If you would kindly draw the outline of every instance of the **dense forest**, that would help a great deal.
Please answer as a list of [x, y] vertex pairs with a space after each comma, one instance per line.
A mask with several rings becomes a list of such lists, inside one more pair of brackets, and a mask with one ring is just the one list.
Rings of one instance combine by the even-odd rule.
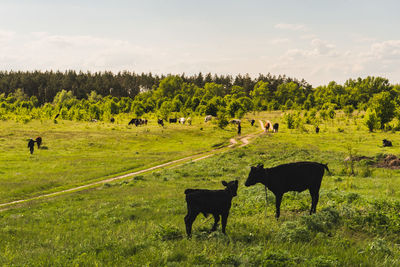
[[367, 111], [367, 115], [372, 117], [371, 128], [384, 128], [386, 124], [399, 115], [397, 111], [400, 106], [400, 85], [392, 85], [387, 79], [379, 77], [370, 77], [347, 80], [342, 86], [334, 82], [314, 88], [304, 80], [299, 80], [285, 76], [261, 75], [253, 79], [249, 75], [225, 76], [200, 73], [196, 75], [167, 75], [139, 74], [124, 72], [115, 74], [110, 72], [87, 73], [71, 71], [63, 72], [36, 72], [0, 72], [0, 118], [7, 119], [9, 113], [24, 116], [23, 120], [46, 117], [50, 118], [59, 112], [62, 119], [79, 120], [106, 120], [119, 113], [132, 113], [138, 117], [151, 113], [165, 119], [171, 116], [212, 115], [220, 117], [241, 117], [249, 111], [278, 110], [309, 110], [320, 111], [322, 117], [333, 117], [336, 110], [341, 109], [350, 115], [355, 109]]

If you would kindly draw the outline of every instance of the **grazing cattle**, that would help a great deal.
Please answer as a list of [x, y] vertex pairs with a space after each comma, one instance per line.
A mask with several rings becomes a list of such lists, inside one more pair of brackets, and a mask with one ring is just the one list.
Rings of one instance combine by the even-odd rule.
[[40, 149], [40, 147], [42, 143], [42, 138], [41, 137], [37, 137], [35, 140], [35, 141], [37, 144], [38, 149]]
[[33, 154], [34, 150], [34, 145], [35, 141], [33, 139], [29, 139], [28, 143], [28, 147], [30, 150], [30, 154]]
[[253, 119], [250, 121], [252, 127], [253, 125], [254, 127], [255, 120]]
[[230, 123], [235, 124], [240, 124], [241, 122], [241, 120], [237, 119], [232, 119], [230, 122]]
[[60, 115], [61, 114], [57, 114], [54, 118], [54, 120], [58, 118]]
[[205, 118], [204, 122], [207, 122], [212, 120], [213, 116], [211, 115], [207, 115]]
[[132, 125], [134, 124], [136, 126], [143, 125], [143, 124], [147, 125], [147, 119], [146, 119], [134, 118], [136, 119], [132, 119], [128, 124], [128, 125]]
[[179, 119], [179, 123], [181, 124], [185, 124], [186, 120], [186, 119], [182, 117], [182, 118]]
[[115, 122], [115, 120], [112, 116], [112, 118], [110, 118], [110, 122], [113, 123]]
[[267, 132], [269, 132], [269, 130], [272, 126], [272, 123], [270, 121], [266, 121], [265, 125], [264, 125], [266, 133]]
[[245, 183], [245, 186], [250, 186], [261, 183], [267, 188], [274, 193], [276, 200], [276, 218], [279, 218], [280, 214], [280, 206], [283, 194], [289, 191], [296, 191], [301, 192], [307, 189], [309, 190], [312, 200], [312, 206], [311, 204], [310, 214], [315, 213], [317, 204], [319, 199], [319, 191], [323, 175], [325, 169], [329, 171], [327, 165], [315, 162], [296, 162], [294, 163], [285, 164], [270, 168], [263, 168], [262, 164], [251, 168], [249, 175]]
[[187, 119], [187, 122], [190, 126], [192, 123], [192, 119], [190, 117]]
[[170, 118], [169, 121], [169, 123], [177, 123], [177, 118]]
[[319, 133], [320, 129], [317, 125], [315, 129], [315, 130], [317, 134]]
[[273, 132], [276, 133], [277, 133], [279, 128], [279, 124], [277, 123], [276, 122], [273, 126]]
[[158, 119], [157, 121], [158, 125], [164, 126], [163, 119]]
[[135, 123], [137, 119], [131, 119], [131, 120], [128, 124], [128, 125], [132, 125], [135, 124]]
[[225, 234], [226, 225], [229, 212], [231, 205], [232, 198], [237, 195], [238, 184], [238, 180], [228, 182], [222, 181], [222, 183], [226, 188], [223, 190], [192, 189], [186, 189], [185, 192], [188, 212], [184, 219], [186, 227], [186, 232], [188, 237], [192, 236], [191, 235], [192, 225], [196, 218], [199, 213], [203, 213], [206, 218], [210, 214], [212, 214], [214, 218], [214, 224], [211, 231], [216, 231], [221, 215], [222, 219], [222, 232]]
[[392, 147], [392, 142], [389, 140], [385, 139], [381, 140], [383, 141], [383, 147]]

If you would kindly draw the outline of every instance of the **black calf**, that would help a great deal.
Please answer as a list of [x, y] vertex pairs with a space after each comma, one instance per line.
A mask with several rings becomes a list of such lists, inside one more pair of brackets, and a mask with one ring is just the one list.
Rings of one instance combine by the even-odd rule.
[[222, 181], [222, 183], [226, 188], [223, 190], [192, 189], [187, 189], [185, 190], [187, 206], [188, 212], [184, 219], [186, 227], [186, 232], [188, 237], [192, 236], [191, 235], [192, 225], [196, 218], [199, 213], [203, 213], [206, 218], [210, 214], [212, 214], [214, 218], [214, 224], [211, 231], [215, 231], [217, 229], [218, 223], [220, 219], [219, 216], [221, 216], [222, 220], [222, 232], [225, 234], [226, 225], [229, 212], [231, 205], [232, 198], [237, 195], [238, 184], [238, 180], [228, 182]]

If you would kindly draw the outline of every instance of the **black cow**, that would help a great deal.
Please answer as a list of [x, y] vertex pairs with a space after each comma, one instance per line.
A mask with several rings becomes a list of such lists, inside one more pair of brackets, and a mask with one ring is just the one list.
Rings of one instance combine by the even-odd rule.
[[381, 140], [383, 141], [383, 147], [392, 147], [392, 142], [389, 140], [385, 139]]
[[136, 124], [137, 119], [131, 119], [131, 121], [127, 124], [130, 125]]
[[40, 147], [42, 143], [42, 138], [41, 137], [37, 137], [35, 140], [35, 141], [37, 144], [38, 149], [40, 149]]
[[163, 119], [158, 119], [157, 121], [159, 125], [164, 126]]
[[317, 125], [315, 129], [315, 130], [317, 134], [319, 133], [320, 129]]
[[110, 118], [110, 122], [113, 123], [115, 122], [115, 120], [112, 116], [112, 118]]
[[279, 126], [278, 122], [277, 124], [276, 122], [273, 126], [273, 131], [274, 133], [278, 132]]
[[133, 124], [137, 127], [139, 125], [145, 124], [145, 121], [147, 121], [147, 120], [143, 120], [139, 118], [134, 118], [136, 119], [132, 119], [128, 124], [129, 125], [133, 125]]
[[222, 220], [222, 232], [225, 234], [226, 225], [229, 212], [231, 205], [232, 198], [237, 195], [238, 184], [238, 180], [228, 182], [222, 181], [222, 183], [226, 188], [223, 190], [192, 189], [187, 189], [185, 190], [187, 206], [188, 212], [184, 219], [186, 227], [186, 232], [188, 237], [192, 236], [191, 235], [192, 225], [196, 218], [199, 213], [203, 213], [206, 218], [210, 214], [212, 214], [214, 218], [214, 224], [211, 231], [215, 231], [217, 229], [218, 223], [220, 219], [219, 216], [221, 216]]
[[177, 123], [177, 118], [172, 118], [174, 119], [170, 118], [169, 121], [169, 123]]
[[34, 145], [35, 141], [33, 139], [29, 139], [28, 143], [28, 147], [30, 150], [30, 154], [33, 154], [34, 150]]
[[270, 168], [263, 168], [263, 163], [255, 167], [252, 167], [248, 177], [245, 183], [245, 186], [250, 186], [261, 182], [267, 188], [273, 192], [276, 198], [276, 218], [279, 218], [280, 214], [280, 206], [283, 194], [289, 191], [296, 191], [301, 192], [307, 189], [309, 190], [312, 200], [312, 206], [311, 204], [310, 214], [315, 213], [317, 204], [319, 199], [319, 191], [323, 175], [325, 169], [329, 171], [327, 165], [315, 162], [297, 162], [293, 163], [285, 164]]
[[254, 127], [255, 120], [253, 119], [250, 121], [252, 127], [253, 125]]

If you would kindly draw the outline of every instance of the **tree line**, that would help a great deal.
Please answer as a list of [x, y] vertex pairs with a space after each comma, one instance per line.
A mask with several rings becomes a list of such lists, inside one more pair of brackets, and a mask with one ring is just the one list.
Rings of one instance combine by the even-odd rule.
[[326, 117], [333, 117], [336, 110], [341, 109], [350, 115], [355, 109], [368, 110], [367, 115], [371, 116], [373, 128], [382, 128], [400, 112], [400, 86], [391, 84], [388, 79], [380, 77], [372, 77], [349, 79], [342, 85], [335, 82], [314, 88], [305, 81], [284, 76], [260, 75], [256, 78], [252, 78], [248, 75], [226, 76], [200, 73], [192, 76], [180, 75], [168, 75], [138, 74], [127, 72], [114, 74], [110, 72], [94, 73], [77, 73], [73, 71], [61, 72], [37, 72], [0, 72], [0, 118], [11, 112], [33, 118], [45, 116], [49, 117], [59, 113], [63, 119], [80, 120], [105, 120], [119, 113], [133, 113], [138, 117], [151, 113], [165, 119], [171, 116], [210, 115], [221, 117], [241, 117], [249, 111], [278, 110], [318, 110]]

